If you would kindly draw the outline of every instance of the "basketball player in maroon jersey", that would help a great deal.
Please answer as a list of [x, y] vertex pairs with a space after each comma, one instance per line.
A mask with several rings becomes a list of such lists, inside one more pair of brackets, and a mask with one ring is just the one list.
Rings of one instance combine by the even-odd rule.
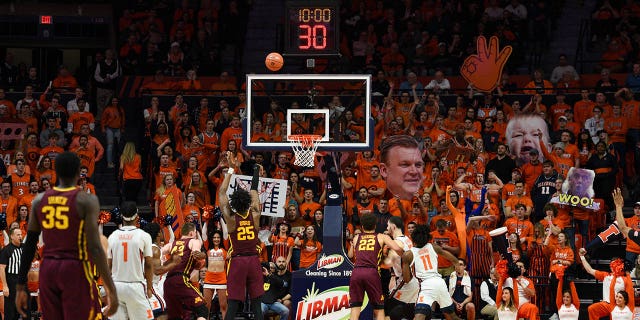
[[[80, 172], [80, 160], [76, 154], [69, 152], [63, 152], [56, 157], [56, 172], [60, 185], [40, 194], [34, 199], [28, 225], [28, 233], [22, 256], [18, 282], [16, 304], [21, 316], [26, 317], [27, 298], [28, 294], [26, 290], [27, 276], [41, 231], [46, 245], [43, 252], [43, 260], [40, 270], [40, 296], [43, 319], [100, 319], [114, 315], [118, 306], [118, 300], [105, 253], [101, 244], [98, 226], [99, 201], [95, 195], [85, 193], [76, 187]], [[107, 292], [107, 306], [101, 311], [100, 297], [93, 272], [94, 265], [101, 276]]]
[[181, 231], [182, 237], [164, 246], [163, 251], [169, 251], [173, 259], [178, 259], [177, 264], [168, 272], [163, 288], [167, 312], [169, 319], [179, 319], [183, 318], [185, 312], [184, 307], [188, 308], [195, 315], [197, 320], [205, 320], [208, 316], [208, 310], [200, 291], [191, 284], [189, 277], [193, 270], [198, 268], [198, 262], [206, 258], [206, 254], [200, 251], [202, 247], [202, 241], [197, 238], [197, 232], [194, 224], [187, 222], [182, 226]]
[[262, 319], [261, 297], [264, 293], [262, 270], [259, 258], [260, 246], [258, 237], [259, 223], [261, 213], [258, 190], [259, 180], [259, 173], [264, 169], [259, 165], [254, 165], [250, 192], [239, 188], [231, 194], [230, 199], [226, 195], [234, 169], [233, 157], [228, 151], [226, 155], [229, 162], [229, 169], [218, 191], [219, 205], [229, 230], [229, 237], [231, 244], [229, 251], [230, 259], [227, 277], [228, 308], [226, 313], [225, 320], [235, 319], [240, 303], [245, 300], [245, 289], [249, 294], [251, 307], [256, 319]]
[[365, 292], [373, 304], [374, 314], [376, 320], [382, 320], [385, 318], [384, 307], [384, 300], [381, 282], [378, 267], [382, 258], [382, 249], [385, 244], [399, 255], [403, 255], [403, 248], [398, 245], [392, 238], [385, 234], [375, 232], [377, 219], [375, 215], [371, 214], [364, 214], [361, 218], [361, 222], [364, 232], [354, 236], [348, 255], [350, 258], [355, 256], [355, 263], [349, 285], [350, 305], [351, 310], [350, 317], [351, 320], [358, 320], [360, 314]]

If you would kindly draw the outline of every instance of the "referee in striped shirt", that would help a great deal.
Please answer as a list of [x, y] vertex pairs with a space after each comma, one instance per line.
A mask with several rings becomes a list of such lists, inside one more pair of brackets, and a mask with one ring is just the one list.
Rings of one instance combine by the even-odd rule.
[[22, 243], [22, 232], [19, 227], [10, 228], [10, 243], [1, 250], [0, 255], [0, 278], [2, 282], [3, 288], [5, 320], [17, 320], [19, 315], [16, 309], [15, 299], [16, 295], [16, 285], [18, 281], [18, 276], [22, 252], [21, 241]]

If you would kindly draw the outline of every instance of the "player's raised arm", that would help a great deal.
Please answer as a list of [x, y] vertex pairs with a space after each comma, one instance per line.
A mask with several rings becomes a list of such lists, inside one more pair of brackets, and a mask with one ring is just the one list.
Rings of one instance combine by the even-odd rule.
[[252, 212], [252, 216], [254, 220], [256, 226], [260, 225], [259, 221], [261, 213], [259, 195], [258, 190], [259, 184], [259, 180], [260, 172], [263, 170], [261, 165], [257, 164], [253, 166], [253, 174], [250, 193], [251, 199], [251, 206], [250, 208]]
[[[230, 183], [231, 177], [234, 173], [234, 169], [230, 166], [227, 172], [224, 176], [223, 183], [222, 181], [221, 185], [218, 190], [218, 196], [219, 206], [221, 211], [224, 218], [227, 223], [231, 223], [232, 219], [229, 204], [229, 200], [227, 195], [227, 191]], [[229, 157], [228, 151], [226, 155], [228, 159]]]

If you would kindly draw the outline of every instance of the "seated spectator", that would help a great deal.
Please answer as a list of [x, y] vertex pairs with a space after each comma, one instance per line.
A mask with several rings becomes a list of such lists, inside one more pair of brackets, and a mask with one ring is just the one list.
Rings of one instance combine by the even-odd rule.
[[[524, 93], [529, 95], [533, 95], [537, 93], [540, 94], [553, 94], [553, 87], [552, 83], [544, 79], [542, 70], [536, 69], [533, 74], [530, 82], [525, 85]], [[518, 0], [513, 0], [516, 1]]]
[[626, 58], [628, 52], [620, 45], [618, 41], [614, 39], [609, 43], [606, 51], [602, 54], [601, 61], [598, 66], [601, 69], [609, 69], [610, 71], [615, 73], [623, 71]]
[[435, 74], [434, 79], [430, 81], [428, 85], [424, 88], [428, 90], [433, 90], [434, 93], [439, 94], [447, 94], [451, 88], [451, 86], [449, 82], [449, 80], [444, 77], [444, 73], [442, 71], [438, 70]]
[[220, 73], [219, 80], [211, 85], [210, 89], [213, 95], [224, 96], [228, 96], [235, 95], [238, 91], [238, 87], [229, 76], [229, 72], [224, 71]]
[[423, 85], [418, 79], [416, 73], [412, 72], [408, 72], [407, 75], [406, 80], [401, 83], [399, 88], [400, 92], [408, 92], [412, 91], [412, 89], [416, 90], [416, 93], [420, 95], [423, 91], [424, 86]]
[[78, 85], [76, 78], [71, 74], [65, 66], [61, 66], [58, 71], [58, 75], [53, 81], [51, 85], [54, 89], [59, 90], [63, 92], [72, 92]]
[[385, 72], [390, 76], [395, 77], [401, 76], [404, 70], [405, 58], [402, 53], [400, 53], [398, 44], [394, 42], [390, 47], [390, 51], [383, 56], [382, 61], [382, 67]]
[[191, 69], [187, 71], [186, 76], [187, 79], [180, 82], [179, 86], [180, 90], [186, 94], [197, 94], [200, 89], [201, 91], [202, 87], [200, 82], [201, 81], [197, 79], [197, 75], [195, 70]]
[[637, 93], [640, 92], [640, 63], [633, 63], [632, 71], [627, 77], [627, 78], [625, 82], [625, 86], [630, 89], [633, 93]]
[[556, 90], [559, 94], [561, 92], [565, 93], [577, 93], [580, 89], [581, 85], [581, 81], [575, 79], [570, 71], [565, 71], [562, 76], [558, 81], [556, 85]]
[[490, 274], [490, 278], [483, 280], [480, 289], [480, 313], [485, 316], [489, 317], [489, 319], [499, 319], [498, 314], [496, 300], [497, 296], [498, 276], [495, 268], [492, 268]]
[[173, 42], [168, 53], [165, 61], [166, 73], [172, 76], [177, 76], [185, 74], [184, 66], [185, 60], [185, 56], [178, 42]]
[[275, 311], [280, 317], [280, 319], [288, 319], [289, 309], [280, 302], [278, 298], [285, 284], [281, 278], [276, 276], [276, 265], [273, 261], [269, 263], [263, 263], [262, 267], [263, 281], [267, 289], [261, 299], [262, 312], [265, 314], [269, 311]]
[[600, 71], [601, 77], [597, 82], [595, 86], [596, 92], [616, 92], [618, 89], [618, 84], [616, 79], [610, 77], [611, 70], [606, 68], [604, 68]]
[[449, 294], [451, 295], [455, 308], [456, 313], [460, 315], [466, 314], [466, 319], [475, 319], [475, 306], [472, 301], [473, 295], [471, 279], [466, 270], [466, 261], [463, 259], [459, 259], [457, 264], [455, 267], [455, 272], [451, 273], [448, 284], [449, 288]]
[[284, 257], [278, 257], [276, 260], [276, 268], [277, 272], [274, 275], [279, 278], [284, 282], [284, 285], [278, 296], [276, 301], [281, 303], [286, 307], [290, 309], [292, 304], [290, 290], [291, 292], [291, 272], [287, 269], [286, 260]]
[[568, 60], [566, 54], [560, 54], [559, 56], [558, 65], [553, 70], [550, 77], [550, 81], [555, 84], [556, 84], [563, 78], [564, 74], [568, 72], [571, 77], [571, 79], [576, 81], [580, 80], [580, 77], [575, 69], [572, 65], [568, 64]]

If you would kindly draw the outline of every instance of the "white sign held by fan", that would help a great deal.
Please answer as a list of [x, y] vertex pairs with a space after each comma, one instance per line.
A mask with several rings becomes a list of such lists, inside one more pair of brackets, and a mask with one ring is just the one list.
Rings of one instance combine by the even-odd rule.
[[[260, 177], [259, 182], [258, 191], [262, 210], [261, 215], [275, 217], [284, 217], [286, 201], [287, 180], [281, 179], [264, 178]], [[252, 176], [233, 174], [226, 195], [230, 197], [233, 192], [239, 188], [250, 191]]]

